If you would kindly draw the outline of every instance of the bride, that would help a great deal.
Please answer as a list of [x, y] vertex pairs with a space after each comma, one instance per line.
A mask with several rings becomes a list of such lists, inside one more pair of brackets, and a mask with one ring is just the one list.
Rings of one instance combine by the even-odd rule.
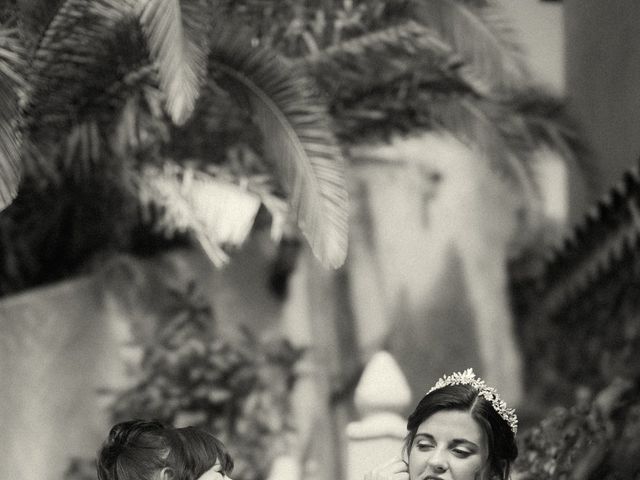
[[407, 428], [408, 432], [401, 457], [397, 457], [366, 474], [364, 480], [508, 480], [511, 466], [518, 453], [515, 437], [517, 430], [517, 418], [514, 410], [509, 408], [499, 397], [495, 389], [489, 387], [473, 373], [472, 369], [441, 378], [424, 396], [408, 419]]

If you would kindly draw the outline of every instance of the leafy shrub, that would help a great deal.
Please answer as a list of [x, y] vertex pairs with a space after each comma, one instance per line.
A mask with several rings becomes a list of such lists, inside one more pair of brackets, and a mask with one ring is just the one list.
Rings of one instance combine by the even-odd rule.
[[617, 378], [591, 400], [584, 397], [570, 408], [559, 407], [555, 409], [538, 425], [523, 432], [519, 439], [519, 456], [516, 462], [514, 480], [628, 480], [640, 478], [640, 398], [637, 384]]
[[[170, 291], [173, 305], [159, 321], [153, 338], [141, 343], [141, 362], [132, 366], [134, 382], [125, 390], [113, 392], [112, 415], [113, 422], [134, 418], [156, 419], [175, 426], [193, 425], [209, 431], [222, 440], [230, 450], [235, 462], [234, 478], [245, 480], [258, 480], [267, 477], [272, 459], [286, 448], [285, 442], [292, 429], [289, 412], [289, 396], [295, 380], [294, 367], [302, 352], [285, 340], [261, 341], [243, 327], [225, 337], [218, 332], [210, 306], [197, 295], [192, 285], [186, 292]], [[76, 458], [69, 468], [66, 480], [87, 480], [87, 463]]]

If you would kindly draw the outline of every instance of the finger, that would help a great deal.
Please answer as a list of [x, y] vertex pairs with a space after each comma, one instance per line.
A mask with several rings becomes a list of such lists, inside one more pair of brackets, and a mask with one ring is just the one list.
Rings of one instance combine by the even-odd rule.
[[371, 475], [370, 480], [393, 480], [393, 475], [400, 473], [407, 472], [407, 466], [404, 462], [400, 461], [396, 461], [391, 464], [384, 464], [387, 465], [383, 468], [379, 468], [375, 469], [370, 472]]
[[395, 459], [397, 460], [393, 463], [384, 468], [384, 471], [393, 474], [399, 473], [407, 471], [407, 465], [404, 461], [400, 459]]
[[392, 475], [407, 471], [407, 465], [399, 456], [395, 456], [383, 464], [373, 469], [365, 475], [365, 480], [394, 480]]
[[394, 460], [393, 459], [391, 460], [386, 462], [373, 468], [369, 473], [372, 478], [374, 478], [379, 474], [384, 472], [393, 464]]
[[394, 456], [386, 462], [378, 467], [377, 469], [379, 470], [387, 467], [401, 460], [401, 457], [397, 456]]
[[392, 478], [394, 479], [392, 480], [409, 480], [409, 473], [405, 471], [406, 472], [402, 472], [394, 474]]

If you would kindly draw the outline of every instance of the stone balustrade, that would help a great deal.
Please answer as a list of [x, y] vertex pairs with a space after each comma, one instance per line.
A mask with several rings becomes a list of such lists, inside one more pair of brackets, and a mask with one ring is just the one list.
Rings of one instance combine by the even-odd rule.
[[393, 357], [387, 351], [381, 351], [374, 354], [368, 363], [356, 388], [354, 401], [360, 420], [349, 423], [347, 427], [347, 452], [345, 470], [345, 480], [362, 480], [366, 472], [401, 452], [403, 440], [406, 435], [406, 419], [403, 414], [411, 402], [411, 392], [404, 375]]

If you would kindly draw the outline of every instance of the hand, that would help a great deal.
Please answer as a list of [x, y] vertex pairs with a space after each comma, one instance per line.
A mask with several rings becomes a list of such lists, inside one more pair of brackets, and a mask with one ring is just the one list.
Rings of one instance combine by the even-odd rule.
[[364, 480], [409, 480], [408, 464], [400, 457], [394, 457], [393, 459], [365, 474]]

